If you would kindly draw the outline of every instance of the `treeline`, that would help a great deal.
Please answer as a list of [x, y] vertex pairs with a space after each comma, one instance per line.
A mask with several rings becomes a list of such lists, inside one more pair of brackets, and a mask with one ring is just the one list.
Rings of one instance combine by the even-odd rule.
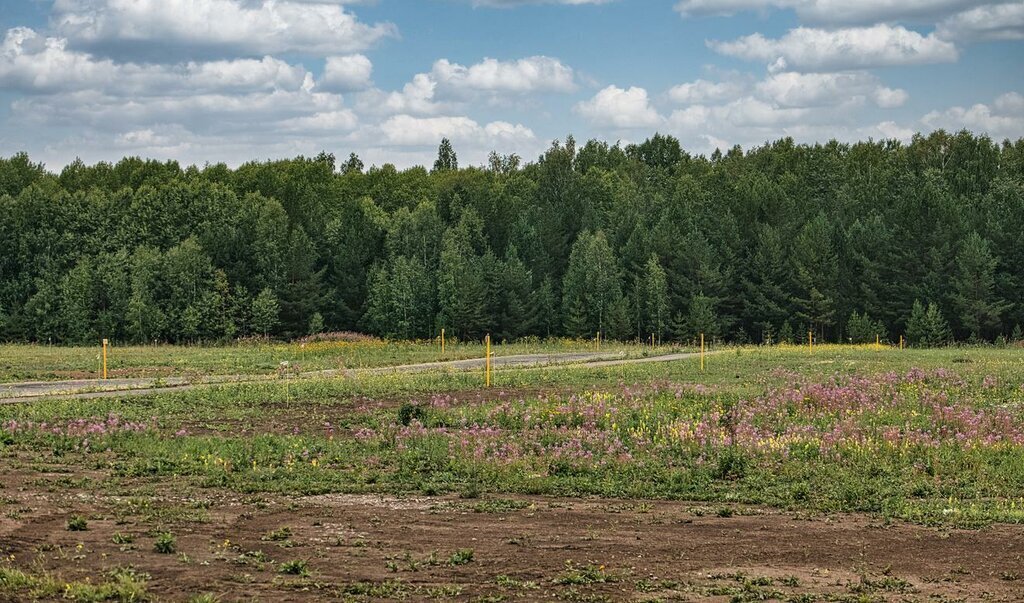
[[745, 152], [738, 148], [707, 157], [689, 155], [668, 135], [624, 147], [598, 141], [554, 143], [537, 161], [523, 165], [518, 157], [492, 155], [488, 166], [459, 169], [454, 149], [444, 140], [433, 168], [364, 167], [355, 154], [339, 166], [332, 155], [270, 162], [183, 168], [176, 163], [127, 158], [115, 164], [74, 162], [55, 175], [22, 153], [0, 161], [0, 340], [91, 342], [103, 337], [136, 342], [225, 340], [249, 335], [293, 337], [323, 330], [359, 330], [391, 338], [427, 338], [441, 330], [461, 338], [566, 335], [691, 341], [698, 333], [732, 342], [801, 341], [811, 329], [820, 341], [871, 341], [907, 335], [912, 343], [939, 344], [954, 340], [1021, 339], [1024, 304], [1024, 141], [997, 143], [981, 135], [939, 132], [904, 145], [894, 141], [800, 146], [787, 138]]

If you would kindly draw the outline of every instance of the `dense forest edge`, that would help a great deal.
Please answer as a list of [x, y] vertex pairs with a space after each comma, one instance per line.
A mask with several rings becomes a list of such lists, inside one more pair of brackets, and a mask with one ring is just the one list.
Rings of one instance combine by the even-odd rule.
[[441, 329], [458, 338], [556, 336], [692, 341], [699, 333], [728, 343], [804, 341], [811, 330], [818, 341], [855, 342], [894, 341], [904, 334], [912, 345], [1020, 341], [1024, 314], [1024, 140], [998, 142], [967, 132], [937, 132], [911, 140], [804, 145], [787, 138], [745, 151], [738, 147], [706, 157], [689, 155], [672, 136], [656, 135], [641, 144], [555, 142], [533, 163], [493, 153], [487, 166], [460, 168], [452, 144], [443, 140], [432, 168], [365, 167], [355, 154], [342, 163], [326, 152], [311, 158], [200, 167], [128, 157], [114, 164], [73, 162], [55, 174], [23, 153], [0, 159], [0, 340], [64, 343], [96, 342], [101, 336], [124, 342], [216, 342], [252, 336], [292, 338], [323, 331], [360, 331], [395, 339], [433, 338]]

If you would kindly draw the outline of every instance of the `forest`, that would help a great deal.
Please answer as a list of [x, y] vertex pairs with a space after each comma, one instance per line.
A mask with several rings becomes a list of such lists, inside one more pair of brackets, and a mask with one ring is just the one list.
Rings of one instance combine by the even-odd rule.
[[497, 340], [554, 336], [691, 341], [700, 333], [725, 343], [804, 341], [812, 330], [819, 342], [894, 341], [904, 334], [912, 345], [1021, 340], [1024, 306], [1024, 140], [996, 142], [985, 136], [939, 131], [912, 140], [800, 145], [787, 137], [746, 151], [738, 147], [708, 156], [688, 154], [672, 136], [656, 135], [640, 144], [556, 141], [534, 162], [493, 153], [485, 166], [460, 167], [452, 144], [442, 140], [434, 166], [399, 170], [389, 164], [367, 168], [354, 153], [341, 163], [332, 155], [202, 167], [128, 157], [114, 164], [73, 162], [55, 174], [23, 153], [0, 159], [0, 340], [63, 343], [95, 342], [102, 337], [124, 342], [215, 342], [247, 337], [295, 338], [323, 331], [359, 331], [394, 339], [424, 339], [445, 333], [465, 340], [489, 333]]

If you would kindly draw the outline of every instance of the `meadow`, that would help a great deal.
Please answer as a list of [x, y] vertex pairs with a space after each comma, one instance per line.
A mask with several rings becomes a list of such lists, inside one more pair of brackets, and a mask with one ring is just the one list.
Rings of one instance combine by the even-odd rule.
[[[1019, 349], [971, 348], [908, 350], [869, 346], [733, 347], [709, 356], [703, 373], [697, 359], [663, 363], [506, 369], [495, 372], [493, 387], [483, 389], [480, 371], [275, 380], [155, 393], [134, 398], [52, 399], [0, 406], [0, 455], [2, 459], [0, 596], [84, 600], [190, 599], [235, 600], [245, 597], [348, 598], [532, 599], [542, 593], [570, 600], [692, 598], [823, 600], [881, 600], [974, 591], [984, 579], [984, 588], [1008, 601], [1021, 594], [1024, 517], [1024, 353]], [[947, 573], [975, 558], [992, 570], [931, 582], [921, 576], [937, 568], [906, 567], [912, 578], [892, 574], [893, 568], [920, 558], [898, 547], [881, 555], [877, 565], [836, 560], [832, 575], [815, 575], [808, 562], [780, 575], [736, 551], [717, 573], [688, 574], [673, 552], [648, 543], [652, 566], [614, 556], [624, 532], [694, 529], [697, 524], [751, 538], [824, 547], [827, 530], [863, 531], [865, 522], [886, 538], [890, 530], [944, 546], [961, 537], [969, 540]], [[38, 362], [20, 356], [8, 374], [41, 374], [64, 362], [50, 350], [38, 350]], [[199, 350], [192, 362], [214, 373], [225, 350]], [[380, 351], [368, 364], [417, 358], [417, 350]], [[572, 541], [567, 550], [536, 546], [545, 537]], [[805, 523], [791, 534], [773, 534], [795, 520]], [[740, 543], [714, 534], [723, 551]], [[534, 563], [517, 561], [519, 555], [540, 555]]]
[[[274, 342], [255, 339], [224, 345], [123, 345], [113, 342], [108, 349], [108, 377], [115, 378], [171, 377], [199, 378], [209, 376], [273, 376], [279, 373], [284, 362], [292, 372], [369, 368], [484, 357], [483, 342], [447, 339], [444, 354], [440, 350], [439, 338], [429, 341], [389, 341], [353, 334], [352, 338], [286, 342]], [[102, 345], [98, 342], [93, 346], [58, 346], [23, 344], [0, 344], [0, 382], [94, 379], [102, 375]], [[527, 340], [510, 343], [495, 341], [491, 351], [497, 356], [546, 353], [560, 353], [584, 350], [612, 353], [635, 354], [651, 348], [605, 341], [599, 348], [594, 341], [553, 339]], [[666, 352], [671, 346], [657, 346]]]

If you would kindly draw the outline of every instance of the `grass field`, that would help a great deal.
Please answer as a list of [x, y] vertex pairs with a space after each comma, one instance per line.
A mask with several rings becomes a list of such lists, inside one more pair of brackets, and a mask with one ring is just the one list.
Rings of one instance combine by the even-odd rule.
[[[54, 400], [0, 406], [0, 513], [0, 597], [93, 600], [188, 599], [203, 592], [218, 600], [293, 598], [516, 600], [555, 596], [564, 600], [685, 599], [739, 600], [958, 600], [983, 588], [995, 600], [1020, 600], [1024, 593], [1024, 360], [1021, 349], [874, 350], [870, 347], [818, 346], [811, 355], [806, 348], [738, 348], [709, 355], [705, 374], [696, 360], [610, 367], [551, 367], [497, 371], [492, 389], [482, 389], [479, 373], [384, 375], [224, 385], [124, 399]], [[76, 363], [42, 348], [3, 348], [6, 374], [44, 376]], [[185, 355], [200, 372], [237, 371], [217, 364], [235, 358], [235, 348], [156, 350], [137, 370]], [[413, 362], [428, 352], [412, 346], [365, 356], [366, 365]], [[748, 540], [778, 552], [797, 545], [820, 556], [802, 561], [754, 556]], [[959, 558], [921, 558], [932, 542], [937, 550], [958, 544]], [[699, 533], [719, 547], [678, 556]], [[279, 349], [246, 366], [253, 372], [274, 367]], [[638, 545], [644, 541], [644, 560], [615, 553]], [[675, 547], [660, 548], [660, 534], [676, 533]], [[451, 354], [480, 352], [467, 345]]]
[[[390, 342], [367, 338], [360, 341], [315, 341], [307, 343], [269, 343], [251, 342], [219, 346], [177, 346], [173, 345], [125, 346], [112, 345], [108, 349], [108, 377], [196, 377], [218, 375], [274, 375], [286, 362], [292, 372], [376, 367], [484, 357], [482, 342], [448, 342], [442, 355], [439, 342]], [[88, 347], [0, 344], [0, 382], [57, 380], [98, 378], [102, 373], [102, 349], [100, 345]], [[495, 341], [491, 351], [496, 355], [547, 353], [598, 350], [595, 342], [553, 339], [527, 343], [506, 344]], [[651, 348], [605, 341], [599, 349], [603, 352], [636, 354]], [[655, 349], [670, 350], [669, 345]]]

